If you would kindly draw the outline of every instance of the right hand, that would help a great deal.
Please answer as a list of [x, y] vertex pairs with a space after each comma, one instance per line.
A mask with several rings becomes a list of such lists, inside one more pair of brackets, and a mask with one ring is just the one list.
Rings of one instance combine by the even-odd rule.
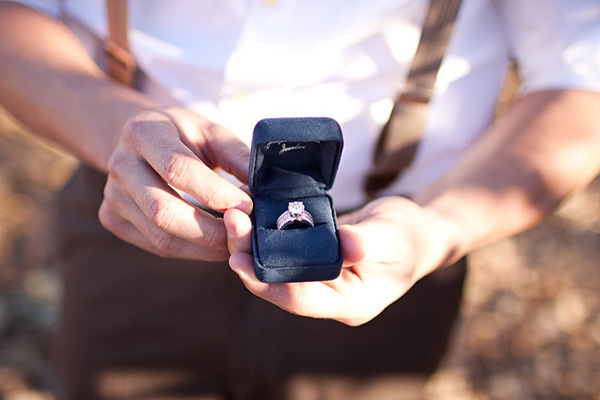
[[225, 212], [224, 221], [229, 233], [230, 266], [250, 292], [291, 313], [308, 317], [332, 319], [351, 326], [364, 324], [379, 315], [383, 310], [402, 296], [421, 278], [435, 270], [450, 264], [463, 254], [455, 254], [454, 241], [456, 228], [442, 215], [427, 209], [405, 198], [397, 196], [389, 196], [372, 201], [356, 211], [339, 218], [339, 233], [344, 259], [343, 267], [339, 277], [331, 281], [303, 282], [268, 284], [258, 280], [254, 271], [251, 236], [251, 222], [247, 215], [233, 209]]
[[212, 209], [221, 212], [234, 207], [249, 215], [252, 208], [252, 199], [243, 191], [216, 174], [220, 167], [246, 184], [248, 179], [249, 149], [233, 133], [191, 111], [178, 108], [169, 108], [162, 110], [144, 111], [129, 119], [123, 130], [120, 140], [108, 162], [108, 177], [99, 216], [102, 225], [121, 239], [159, 256], [166, 257], [212, 261], [225, 260], [228, 256], [226, 231], [222, 220], [184, 201], [173, 188], [185, 192]]

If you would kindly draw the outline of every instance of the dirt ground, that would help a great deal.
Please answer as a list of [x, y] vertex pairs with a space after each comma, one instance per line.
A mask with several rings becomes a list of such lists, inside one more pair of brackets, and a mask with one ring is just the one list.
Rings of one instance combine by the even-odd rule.
[[[450, 351], [441, 369], [427, 385], [427, 399], [462, 400], [570, 399], [600, 400], [600, 236], [600, 179], [596, 179], [588, 188], [567, 202], [542, 224], [516, 237], [485, 247], [473, 254], [462, 313]], [[47, 229], [55, 191], [63, 184], [74, 164], [72, 159], [42, 144], [0, 110], [0, 399], [20, 400], [55, 399], [56, 379], [48, 353], [48, 345], [57, 323], [56, 305], [60, 294], [60, 282], [56, 280], [52, 238]]]

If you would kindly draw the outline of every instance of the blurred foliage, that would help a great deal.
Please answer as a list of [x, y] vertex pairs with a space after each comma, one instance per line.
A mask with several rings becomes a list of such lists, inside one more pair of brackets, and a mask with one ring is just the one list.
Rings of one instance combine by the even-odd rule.
[[50, 340], [57, 324], [57, 304], [60, 290], [55, 271], [55, 258], [51, 232], [47, 228], [51, 223], [54, 194], [66, 179], [74, 165], [74, 160], [43, 144], [9, 116], [4, 110], [0, 108], [0, 399], [23, 400], [51, 399], [56, 390], [56, 378], [50, 362]]

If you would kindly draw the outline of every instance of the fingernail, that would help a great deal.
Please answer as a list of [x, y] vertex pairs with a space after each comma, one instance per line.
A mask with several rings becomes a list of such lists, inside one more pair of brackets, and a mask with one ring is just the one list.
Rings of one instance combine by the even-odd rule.
[[253, 202], [250, 200], [243, 200], [241, 201], [236, 203], [229, 208], [235, 208], [243, 212], [248, 215], [252, 212], [253, 206]]

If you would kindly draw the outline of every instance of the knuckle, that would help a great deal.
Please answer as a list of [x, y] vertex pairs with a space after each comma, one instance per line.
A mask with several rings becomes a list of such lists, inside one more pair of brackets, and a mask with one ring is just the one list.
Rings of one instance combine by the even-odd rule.
[[113, 209], [117, 201], [118, 196], [117, 191], [111, 179], [109, 178], [105, 186], [103, 191], [102, 208], [109, 209]]
[[166, 181], [176, 186], [180, 185], [187, 175], [189, 168], [189, 160], [185, 157], [180, 154], [174, 154], [170, 155], [166, 160], [163, 169], [163, 175]]
[[129, 119], [125, 125], [123, 132], [124, 138], [130, 140], [134, 142], [138, 142], [142, 140], [147, 136], [148, 130], [147, 128], [148, 126], [147, 122], [140, 116], [136, 118]]
[[150, 204], [148, 210], [150, 220], [153, 225], [157, 227], [161, 230], [168, 230], [170, 227], [174, 219], [174, 214], [170, 206], [168, 201], [160, 198], [155, 198]]
[[151, 240], [156, 250], [155, 254], [161, 257], [166, 258], [173, 256], [177, 250], [177, 242], [176, 237], [170, 234], [161, 231], [153, 236]]
[[110, 231], [115, 226], [114, 219], [111, 212], [108, 209], [106, 202], [103, 202], [100, 207], [98, 213], [98, 217], [100, 222], [103, 227]]
[[124, 126], [122, 134], [123, 138], [126, 142], [134, 144], [134, 147], [147, 142], [157, 135], [164, 134], [167, 132], [176, 132], [176, 129], [170, 120], [162, 113], [151, 111], [145, 111], [129, 119]]
[[125, 175], [128, 168], [128, 163], [125, 157], [122, 157], [118, 150], [112, 154], [107, 163], [107, 169], [109, 176], [117, 177], [117, 179]]
[[208, 207], [213, 208], [218, 210], [219, 200], [221, 196], [221, 192], [216, 185], [210, 186], [206, 185], [203, 190], [203, 196], [202, 200]]
[[227, 249], [226, 233], [225, 233], [224, 229], [218, 229], [214, 227], [208, 227], [203, 230], [202, 243], [204, 247], [213, 250], [223, 250]]
[[124, 220], [116, 213], [113, 210], [107, 203], [108, 202], [103, 202], [100, 207], [98, 211], [98, 218], [100, 223], [103, 228], [117, 236], [121, 237], [123, 233], [123, 226]]

